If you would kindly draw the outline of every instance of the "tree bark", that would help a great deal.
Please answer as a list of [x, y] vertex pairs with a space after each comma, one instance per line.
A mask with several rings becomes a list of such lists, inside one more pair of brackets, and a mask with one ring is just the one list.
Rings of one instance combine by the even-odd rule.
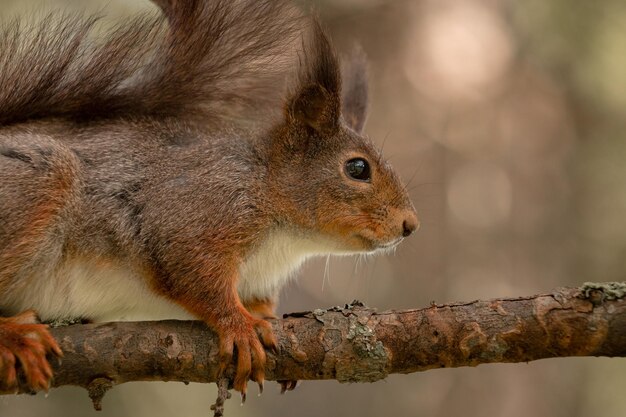
[[[376, 312], [356, 302], [347, 306], [288, 315], [272, 322], [279, 344], [279, 354], [268, 353], [267, 380], [312, 380], [333, 379], [343, 382], [369, 382], [382, 379], [391, 373], [410, 373], [436, 368], [469, 366], [499, 362], [523, 362], [552, 357], [581, 356], [626, 356], [626, 284], [622, 283], [587, 284], [580, 288], [563, 288], [546, 295], [444, 304], [415, 310]], [[53, 386], [76, 385], [88, 388], [95, 406], [109, 387], [125, 382], [157, 380], [168, 381], [216, 382], [218, 368], [217, 341], [215, 334], [200, 321], [161, 321], [157, 322], [123, 322], [75, 325], [51, 329], [64, 352], [63, 363], [54, 365], [55, 376]]]

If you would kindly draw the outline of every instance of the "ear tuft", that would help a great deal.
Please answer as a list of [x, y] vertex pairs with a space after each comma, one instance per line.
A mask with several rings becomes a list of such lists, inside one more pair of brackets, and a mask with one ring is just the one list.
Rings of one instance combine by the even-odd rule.
[[340, 95], [341, 87], [339, 66], [337, 57], [324, 31], [317, 20], [313, 20], [309, 44], [304, 46], [301, 69], [296, 88], [288, 105], [287, 111], [291, 122], [296, 123], [312, 128], [320, 133], [324, 133], [338, 128], [339, 124], [341, 102]]
[[341, 72], [343, 84], [342, 95], [342, 114], [345, 121], [356, 132], [361, 133], [364, 127], [367, 118], [368, 104], [368, 68], [366, 56], [360, 45], [356, 45], [353, 50], [352, 54], [347, 58], [342, 60]]

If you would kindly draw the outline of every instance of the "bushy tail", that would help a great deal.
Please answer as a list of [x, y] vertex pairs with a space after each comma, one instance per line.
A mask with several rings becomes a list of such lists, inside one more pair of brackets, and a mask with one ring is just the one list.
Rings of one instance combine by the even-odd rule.
[[5, 26], [0, 32], [0, 126], [28, 120], [59, 117], [80, 121], [128, 117], [185, 117], [208, 123], [228, 117], [240, 117], [246, 109], [260, 109], [264, 112], [275, 106], [285, 84], [284, 80], [297, 55], [295, 50], [303, 25], [302, 16], [282, 0], [155, 0], [164, 10], [163, 16], [142, 16], [124, 21], [97, 37], [95, 27], [100, 18], [54, 13], [34, 25], [24, 25], [16, 21]]

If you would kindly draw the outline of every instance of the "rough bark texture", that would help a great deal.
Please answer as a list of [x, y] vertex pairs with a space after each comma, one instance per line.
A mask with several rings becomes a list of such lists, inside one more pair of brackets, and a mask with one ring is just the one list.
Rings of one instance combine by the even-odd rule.
[[[267, 380], [308, 380], [335, 379], [341, 382], [370, 382], [385, 378], [389, 373], [409, 373], [444, 367], [476, 366], [483, 363], [506, 362], [526, 362], [543, 358], [573, 356], [626, 356], [626, 284], [622, 283], [587, 284], [580, 288], [564, 288], [545, 295], [437, 305], [417, 310], [376, 312], [356, 303], [339, 308], [292, 314], [272, 323], [280, 345], [278, 355], [268, 354]], [[163, 321], [159, 322], [128, 322], [76, 325], [51, 329], [66, 354], [61, 364], [55, 366], [54, 386], [79, 385], [88, 389], [96, 407], [107, 389], [123, 382], [157, 380], [207, 382], [216, 382], [218, 354], [216, 335], [202, 323], [190, 321]]]

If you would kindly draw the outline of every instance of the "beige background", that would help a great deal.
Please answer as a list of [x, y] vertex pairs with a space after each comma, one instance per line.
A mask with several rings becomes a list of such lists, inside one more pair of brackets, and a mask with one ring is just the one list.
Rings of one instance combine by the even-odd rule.
[[[340, 50], [346, 50], [357, 40], [371, 59], [372, 111], [366, 130], [410, 184], [412, 198], [422, 217], [422, 230], [391, 255], [357, 262], [353, 259], [312, 260], [303, 270], [299, 280], [283, 292], [279, 312], [298, 311], [346, 303], [356, 298], [381, 310], [426, 306], [431, 300], [448, 301], [533, 294], [563, 285], [578, 285], [585, 281], [623, 280], [626, 263], [626, 140], [626, 3], [619, 0], [523, 0], [331, 0], [314, 2]], [[341, 385], [335, 382], [305, 382], [294, 392], [280, 397], [273, 383], [262, 397], [251, 396], [243, 409], [235, 399], [227, 405], [227, 416], [392, 416], [623, 417], [626, 413], [626, 360], [596, 358], [544, 360], [528, 364], [483, 366], [473, 369], [443, 369], [405, 376], [391, 376], [387, 381], [364, 385]], [[66, 388], [52, 391], [48, 397], [0, 397], [0, 417], [55, 416], [207, 416], [216, 392], [212, 386], [165, 383], [135, 383], [115, 388], [104, 400], [104, 412], [94, 412], [84, 391]], [[152, 9], [147, 0], [110, 0], [91, 3], [115, 16]], [[0, 0], [0, 15], [7, 16], [20, 1]], [[80, 1], [45, 1], [46, 7], [64, 3], [85, 4]]]

